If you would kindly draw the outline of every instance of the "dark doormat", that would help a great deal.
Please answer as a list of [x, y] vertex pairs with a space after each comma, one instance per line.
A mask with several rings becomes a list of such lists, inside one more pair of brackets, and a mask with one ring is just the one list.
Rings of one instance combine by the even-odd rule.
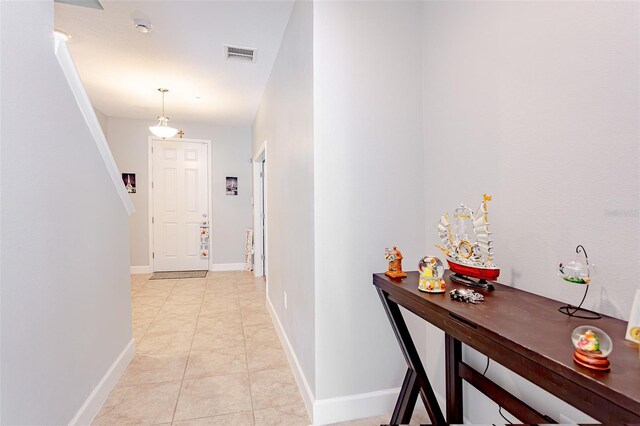
[[150, 280], [175, 279], [203, 278], [207, 276], [208, 271], [204, 270], [205, 271], [179, 271], [157, 272], [153, 273], [149, 279]]

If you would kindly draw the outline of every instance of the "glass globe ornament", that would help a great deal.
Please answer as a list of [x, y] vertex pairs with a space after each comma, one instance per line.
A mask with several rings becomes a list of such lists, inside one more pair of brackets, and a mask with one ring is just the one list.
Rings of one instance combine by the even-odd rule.
[[585, 285], [585, 291], [582, 299], [579, 305], [575, 306], [570, 304], [559, 307], [558, 311], [566, 315], [586, 319], [601, 319], [601, 314], [582, 308], [582, 306], [587, 296], [589, 286], [595, 273], [595, 266], [590, 262], [586, 251], [582, 245], [577, 245], [575, 252], [575, 256], [569, 260], [560, 262], [558, 268], [559, 275], [564, 281], [575, 284]]
[[444, 293], [446, 288], [445, 282], [442, 278], [445, 270], [442, 262], [439, 258], [431, 256], [424, 256], [419, 262], [418, 269], [419, 267], [420, 276], [418, 285], [418, 289], [421, 291], [431, 293]]
[[607, 358], [613, 349], [613, 344], [609, 335], [599, 328], [588, 325], [583, 325], [576, 328], [572, 331], [571, 337], [574, 348], [573, 358], [576, 363], [582, 366], [593, 370], [606, 371], [610, 370], [610, 362]]
[[578, 284], [590, 284], [593, 276], [596, 272], [595, 265], [589, 263], [587, 258], [578, 254], [569, 260], [567, 261], [562, 261], [559, 263], [558, 272], [560, 277], [567, 282]]
[[575, 348], [585, 352], [587, 352], [606, 357], [613, 351], [613, 344], [609, 335], [602, 330], [596, 327], [588, 325], [583, 325], [574, 329], [571, 335], [571, 338]]

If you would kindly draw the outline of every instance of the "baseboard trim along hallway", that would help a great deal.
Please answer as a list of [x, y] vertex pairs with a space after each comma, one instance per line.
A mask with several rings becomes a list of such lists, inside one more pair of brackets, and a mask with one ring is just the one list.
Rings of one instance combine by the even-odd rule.
[[308, 413], [314, 425], [317, 424], [314, 417], [314, 403], [315, 399], [312, 391], [303, 372], [296, 355], [289, 341], [273, 306], [268, 293], [266, 296], [267, 309], [271, 317], [274, 327], [279, 338], [292, 371], [302, 395]]
[[83, 404], [69, 424], [70, 426], [81, 425], [89, 425], [98, 413], [109, 395], [116, 385], [135, 355], [135, 340], [132, 338], [108, 370]]
[[245, 263], [228, 263], [226, 264], [211, 264], [210, 267], [210, 271], [240, 271], [245, 270]]
[[[226, 264], [214, 264], [210, 265], [210, 271], [241, 271], [245, 270], [245, 263], [228, 263]], [[144, 265], [140, 266], [130, 266], [130, 274], [143, 274], [152, 273], [153, 271], [150, 265]]]
[[400, 388], [393, 388], [384, 390], [338, 397], [319, 400], [314, 402], [314, 424], [322, 425], [383, 415], [392, 412], [399, 395]]
[[268, 295], [267, 296], [267, 307], [284, 350], [302, 395], [305, 405], [314, 425], [322, 425], [381, 415], [392, 411], [400, 392], [400, 388], [396, 388], [326, 399], [316, 400], [290, 343]]
[[152, 269], [150, 265], [144, 265], [142, 266], [130, 266], [130, 274], [142, 274], [153, 273]]

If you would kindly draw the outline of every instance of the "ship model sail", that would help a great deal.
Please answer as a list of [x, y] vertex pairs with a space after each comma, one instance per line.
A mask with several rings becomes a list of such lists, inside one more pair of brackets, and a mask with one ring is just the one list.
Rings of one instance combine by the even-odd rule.
[[455, 281], [472, 286], [493, 289], [492, 285], [486, 281], [496, 280], [501, 270], [493, 262], [494, 250], [489, 223], [487, 208], [487, 203], [492, 197], [485, 194], [479, 208], [475, 213], [464, 204], [460, 204], [455, 210], [453, 224], [446, 212], [440, 219], [437, 228], [442, 244], [436, 246], [444, 252], [451, 271], [450, 278]]

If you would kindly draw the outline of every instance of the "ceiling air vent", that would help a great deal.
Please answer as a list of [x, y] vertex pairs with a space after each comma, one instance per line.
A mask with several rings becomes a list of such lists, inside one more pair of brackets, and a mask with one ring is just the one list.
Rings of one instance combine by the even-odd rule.
[[256, 49], [250, 48], [225, 45], [225, 58], [229, 60], [236, 60], [248, 62], [255, 62]]

